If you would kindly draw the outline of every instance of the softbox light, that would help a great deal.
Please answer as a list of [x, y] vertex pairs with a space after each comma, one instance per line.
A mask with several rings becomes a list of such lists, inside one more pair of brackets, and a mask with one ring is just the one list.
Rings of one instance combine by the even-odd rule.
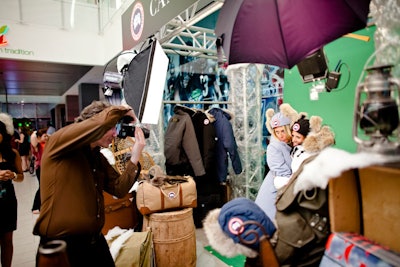
[[169, 60], [158, 41], [157, 40], [150, 42], [150, 45], [138, 53], [131, 61], [125, 74], [124, 81], [124, 96], [127, 103], [132, 107], [141, 123], [146, 124], [157, 124], [158, 122], [163, 98], [163, 94], [167, 73]]

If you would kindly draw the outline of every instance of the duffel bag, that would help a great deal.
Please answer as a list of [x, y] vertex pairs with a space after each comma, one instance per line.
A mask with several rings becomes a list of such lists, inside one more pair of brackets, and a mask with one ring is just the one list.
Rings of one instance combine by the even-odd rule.
[[136, 202], [139, 212], [144, 215], [162, 211], [184, 208], [193, 208], [197, 206], [197, 194], [195, 180], [190, 176], [171, 176], [164, 174], [160, 166], [156, 165], [149, 169], [148, 173], [144, 179], [140, 181], [138, 187], [136, 195]]

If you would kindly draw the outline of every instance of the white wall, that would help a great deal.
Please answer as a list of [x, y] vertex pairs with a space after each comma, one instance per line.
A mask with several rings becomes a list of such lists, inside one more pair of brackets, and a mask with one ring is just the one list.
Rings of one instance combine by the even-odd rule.
[[[104, 14], [100, 14], [98, 7], [94, 5], [76, 4], [74, 21], [72, 25], [70, 7], [60, 8], [60, 2], [47, 0], [27, 1], [23, 0], [21, 15], [18, 11], [19, 7], [16, 0], [2, 0], [2, 6], [0, 13], [0, 26], [7, 25], [9, 29], [5, 36], [8, 41], [8, 45], [0, 48], [0, 58], [59, 63], [90, 65], [96, 66], [75, 84], [62, 96], [42, 100], [53, 103], [65, 103], [65, 95], [77, 95], [79, 84], [84, 83], [102, 83], [103, 66], [122, 50], [122, 38], [121, 15], [131, 3], [131, 0], [125, 1], [118, 11], [113, 10], [113, 14], [108, 21], [100, 21], [99, 16], [105, 20]], [[32, 98], [35, 103], [39, 100], [35, 97], [23, 96], [26, 101]]]
[[[9, 45], [5, 47], [0, 47], [0, 58], [18, 59], [25, 60], [59, 63], [79, 64], [86, 65], [104, 65], [109, 59], [110, 55], [118, 53], [122, 48], [122, 40], [120, 26], [118, 30], [110, 27], [111, 32], [101, 35], [96, 32], [70, 31], [55, 28], [32, 25], [26, 25], [13, 22], [8, 22], [9, 30], [6, 36]], [[119, 27], [116, 22], [113, 27]], [[87, 19], [97, 19], [95, 17]]]

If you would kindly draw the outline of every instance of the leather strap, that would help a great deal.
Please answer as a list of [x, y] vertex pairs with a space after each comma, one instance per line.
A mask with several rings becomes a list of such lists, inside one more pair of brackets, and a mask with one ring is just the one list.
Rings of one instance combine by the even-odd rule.
[[266, 235], [260, 238], [260, 248], [259, 255], [262, 266], [275, 267], [279, 267], [279, 263], [272, 245]]

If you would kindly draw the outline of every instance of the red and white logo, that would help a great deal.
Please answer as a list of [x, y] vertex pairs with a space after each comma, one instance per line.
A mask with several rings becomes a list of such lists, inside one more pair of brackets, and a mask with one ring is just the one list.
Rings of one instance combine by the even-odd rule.
[[245, 228], [241, 227], [243, 223], [243, 222], [240, 218], [236, 217], [234, 217], [230, 219], [228, 223], [228, 228], [229, 232], [230, 232], [235, 235], [238, 235], [242, 233], [244, 229]]
[[279, 124], [279, 120], [277, 118], [273, 118], [275, 119], [272, 119], [271, 124], [273, 128], [277, 127]]
[[144, 10], [143, 6], [141, 2], [139, 2], [134, 5], [131, 17], [131, 32], [132, 38], [136, 41], [138, 41], [141, 37], [143, 31], [144, 25]]
[[294, 132], [295, 131], [296, 132], [300, 130], [300, 126], [299, 123], [295, 123], [292, 128]]

